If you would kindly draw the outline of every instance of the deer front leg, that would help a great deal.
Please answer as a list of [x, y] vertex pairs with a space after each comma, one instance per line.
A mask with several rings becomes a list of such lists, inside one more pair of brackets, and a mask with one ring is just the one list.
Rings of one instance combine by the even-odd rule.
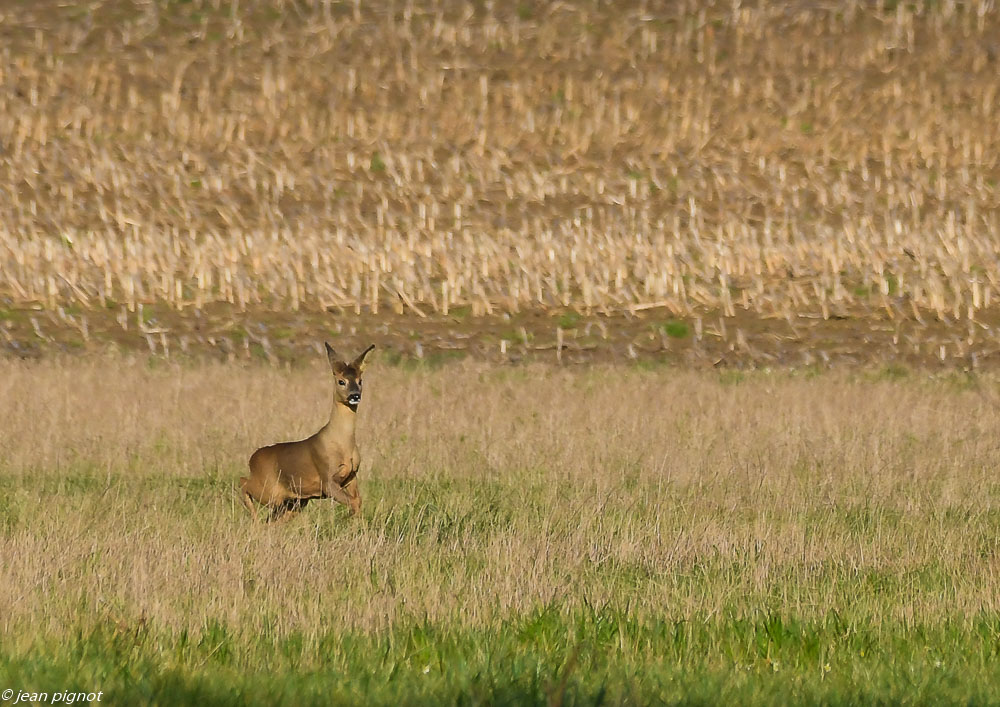
[[[344, 491], [342, 482], [338, 481], [339, 475], [335, 475], [324, 482], [323, 492], [326, 497], [331, 497], [338, 503], [349, 506], [351, 502], [349, 495]], [[341, 465], [341, 469], [345, 465]]]
[[349, 499], [348, 504], [350, 508], [350, 515], [355, 516], [360, 515], [361, 499], [357, 478], [355, 476], [343, 487], [343, 491]]
[[350, 471], [350, 465], [342, 463], [338, 469], [339, 473], [334, 476], [327, 484], [324, 488], [325, 496], [334, 498], [339, 503], [349, 506], [353, 515], [360, 507], [360, 500], [357, 493], [356, 483], [353, 489], [353, 494], [349, 488], [354, 481], [355, 477], [355, 472]]

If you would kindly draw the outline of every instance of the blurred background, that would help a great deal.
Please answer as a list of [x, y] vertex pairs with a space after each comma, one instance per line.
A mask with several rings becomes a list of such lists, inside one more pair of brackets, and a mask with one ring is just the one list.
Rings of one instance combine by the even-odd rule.
[[502, 360], [541, 356], [567, 362], [631, 358], [741, 365], [804, 364], [880, 359], [952, 366], [1000, 361], [998, 184], [1000, 13], [992, 1], [558, 2], [272, 0], [265, 2], [95, 0], [84, 2], [0, 2], [0, 346], [20, 357], [106, 346], [295, 360], [325, 336], [377, 340], [396, 357], [471, 355]]

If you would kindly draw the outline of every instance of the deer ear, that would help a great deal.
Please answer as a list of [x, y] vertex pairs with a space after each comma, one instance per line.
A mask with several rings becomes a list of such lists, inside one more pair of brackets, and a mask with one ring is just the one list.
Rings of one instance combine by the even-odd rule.
[[351, 366], [357, 370], [359, 375], [364, 372], [366, 364], [365, 360], [368, 354], [376, 347], [372, 344], [360, 354], [357, 357], [352, 363]]
[[346, 365], [340, 356], [328, 342], [324, 342], [329, 362], [334, 371], [339, 371], [346, 367]]

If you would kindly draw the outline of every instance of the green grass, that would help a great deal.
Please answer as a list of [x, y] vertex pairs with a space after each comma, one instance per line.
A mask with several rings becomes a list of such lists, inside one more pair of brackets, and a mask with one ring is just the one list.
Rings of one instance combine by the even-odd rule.
[[[749, 549], [734, 556], [716, 552], [694, 558], [667, 572], [652, 563], [615, 557], [577, 572], [559, 592], [525, 611], [469, 622], [454, 612], [436, 620], [414, 613], [372, 632], [343, 629], [338, 618], [351, 600], [335, 590], [318, 623], [306, 629], [287, 630], [281, 613], [264, 604], [253, 626], [206, 615], [195, 627], [162, 625], [114, 601], [95, 611], [90, 600], [77, 607], [77, 622], [37, 636], [21, 633], [0, 652], [0, 685], [28, 691], [102, 690], [109, 703], [178, 704], [724, 704], [990, 703], [1000, 698], [1000, 613], [983, 611], [970, 615], [942, 613], [930, 620], [893, 616], [906, 597], [951, 596], [953, 569], [929, 563], [901, 572], [894, 569], [853, 570], [840, 561], [819, 561], [779, 571], [763, 591], [747, 593], [746, 586], [766, 558]], [[430, 552], [441, 582], [488, 562], [482, 548], [491, 538], [524, 536], [524, 528], [542, 522], [555, 498], [573, 498], [579, 486], [453, 480], [369, 482], [365, 487], [372, 506], [362, 524], [348, 522], [342, 512], [315, 503], [286, 526], [257, 526], [239, 510], [217, 505], [232, 489], [229, 474], [187, 478], [104, 476], [84, 470], [64, 476], [6, 476], [0, 506], [0, 536], [53, 531], [25, 510], [54, 497], [75, 513], [99, 516], [101, 511], [131, 518], [139, 494], [160, 500], [139, 519], [208, 541], [208, 533], [246, 531], [312, 536], [335, 553], [362, 537], [380, 536]], [[812, 509], [806, 525], [863, 543], [874, 535], [917, 535], [929, 517], [859, 503]], [[653, 523], [664, 509], [662, 492], [638, 481], [628, 503], [606, 507], [604, 532], [624, 540], [631, 526]], [[718, 611], [693, 611], [679, 604], [651, 607], [641, 599], [665, 585], [677, 586], [674, 596], [696, 597], [731, 592]], [[705, 509], [708, 521], [750, 528], [760, 510]], [[985, 520], [966, 511], [939, 515], [936, 522], [957, 528]], [[769, 527], [783, 528], [799, 513], [772, 507], [764, 515]], [[373, 568], [370, 593], [395, 592], [394, 581]], [[832, 592], [839, 609], [817, 612], [808, 605], [811, 597]], [[215, 513], [193, 518], [190, 512], [209, 498]], [[997, 550], [985, 534], [979, 541], [987, 553]], [[103, 558], [93, 557], [93, 572], [101, 569]], [[551, 533], [569, 532], [557, 523]], [[995, 512], [985, 521], [998, 526]]]
[[560, 314], [557, 320], [557, 324], [560, 329], [574, 329], [580, 324], [581, 316], [575, 312], [571, 311]]
[[764, 612], [755, 617], [707, 616], [695, 621], [659, 620], [640, 621], [630, 617], [626, 606], [606, 606], [567, 610], [555, 602], [499, 627], [471, 630], [415, 622], [376, 636], [345, 633], [333, 628], [313, 634], [241, 635], [218, 623], [193, 634], [138, 627], [126, 629], [103, 624], [75, 628], [71, 640], [42, 644], [25, 653], [0, 655], [0, 680], [25, 690], [103, 690], [109, 703], [163, 704], [549, 704], [725, 704], [994, 703], [1000, 678], [997, 617], [983, 617], [961, 624], [859, 624], [835, 614], [812, 622]]
[[670, 337], [680, 339], [688, 337], [690, 334], [690, 328], [687, 323], [679, 320], [669, 320], [661, 325], [660, 329]]

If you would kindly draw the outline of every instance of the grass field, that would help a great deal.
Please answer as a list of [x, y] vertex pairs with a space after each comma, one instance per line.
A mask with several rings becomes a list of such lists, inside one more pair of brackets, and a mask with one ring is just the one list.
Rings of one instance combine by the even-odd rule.
[[284, 526], [255, 523], [235, 501], [232, 486], [255, 446], [313, 432], [328, 406], [327, 372], [318, 366], [287, 369], [118, 357], [0, 364], [0, 606], [0, 687], [30, 691], [99, 690], [116, 703], [456, 704], [988, 703], [1000, 700], [999, 444], [995, 433], [1000, 417], [961, 377], [906, 373], [898, 369], [836, 374], [705, 372], [612, 366], [565, 370], [456, 364], [439, 368], [372, 365], [359, 418], [364, 519], [352, 522], [343, 509], [313, 504]]

